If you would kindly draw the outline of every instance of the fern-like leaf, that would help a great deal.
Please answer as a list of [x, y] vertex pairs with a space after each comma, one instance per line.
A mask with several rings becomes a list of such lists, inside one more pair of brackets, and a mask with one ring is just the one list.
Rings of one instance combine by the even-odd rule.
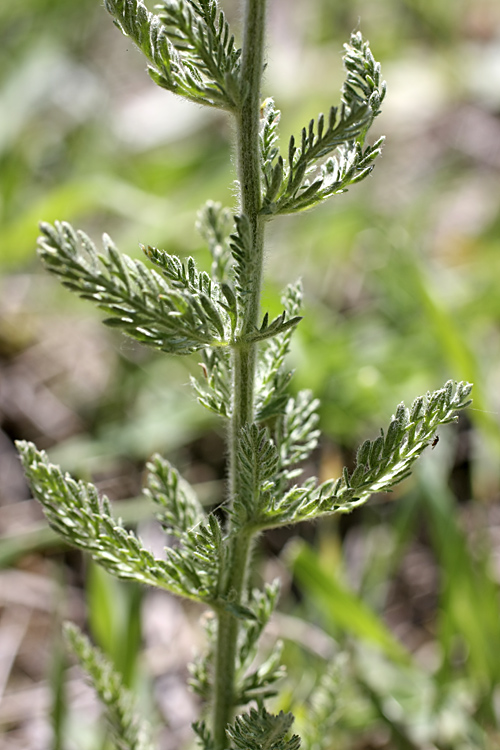
[[82, 231], [76, 232], [69, 224], [56, 222], [55, 226], [41, 224], [42, 235], [39, 240], [39, 253], [47, 269], [59, 278], [65, 286], [83, 298], [91, 300], [112, 316], [103, 322], [121, 330], [129, 336], [145, 344], [169, 353], [186, 355], [210, 345], [227, 345], [226, 334], [230, 336], [230, 318], [220, 301], [222, 296], [219, 288], [207, 274], [199, 274], [190, 258], [186, 266], [177, 258], [151, 248], [147, 250], [148, 255], [162, 270], [162, 274], [148, 268], [141, 262], [120, 254], [107, 235], [103, 238], [105, 253], [100, 255], [90, 239]]
[[276, 433], [276, 442], [279, 448], [280, 456], [280, 471], [278, 475], [280, 486], [284, 488], [291, 479], [300, 475], [303, 470], [294, 467], [301, 462], [306, 460], [312, 452], [316, 448], [320, 434], [317, 426], [319, 419], [317, 412], [319, 405], [319, 400], [314, 398], [312, 392], [308, 390], [302, 390], [296, 396], [289, 399], [285, 408], [284, 413], [277, 422]]
[[205, 721], [200, 721], [192, 724], [193, 731], [195, 732], [199, 744], [203, 750], [214, 750], [214, 744], [211, 732], [208, 728]]
[[[386, 94], [386, 84], [381, 75], [381, 66], [374, 58], [368, 42], [364, 40], [360, 32], [356, 32], [351, 35], [349, 43], [344, 44], [345, 53], [343, 57], [344, 66], [347, 72], [347, 76], [342, 88], [342, 102], [351, 113], [368, 105], [370, 109], [372, 120], [381, 113], [380, 106]], [[365, 133], [371, 123], [366, 124]]]
[[[253, 617], [240, 617], [240, 628], [236, 660], [236, 681], [234, 695], [234, 706], [243, 705], [255, 699], [261, 699], [275, 695], [274, 683], [284, 675], [284, 669], [280, 664], [281, 648], [279, 643], [269, 658], [252, 671], [249, 670], [257, 654], [258, 641], [277, 603], [280, 582], [276, 581], [270, 585], [266, 585], [263, 591], [253, 590], [248, 603], [248, 611], [253, 613]], [[217, 634], [215, 618], [207, 617], [204, 624], [207, 647], [205, 653], [199, 655], [189, 667], [190, 677], [189, 683], [192, 690], [204, 700], [208, 702], [213, 694], [214, 650]]]
[[235, 527], [251, 520], [265, 500], [274, 484], [274, 478], [279, 466], [279, 454], [276, 446], [270, 438], [267, 430], [254, 424], [243, 428], [239, 443], [238, 462], [240, 469], [240, 484], [245, 491], [233, 499], [233, 506], [231, 510], [234, 520]]
[[283, 159], [279, 157], [278, 136], [278, 128], [281, 115], [280, 111], [276, 109], [273, 98], [268, 98], [263, 103], [261, 110], [260, 146], [261, 154], [261, 163], [263, 182], [262, 188], [264, 201], [267, 205], [272, 204], [282, 184], [284, 172], [284, 168]]
[[[296, 327], [291, 327], [281, 333], [266, 341], [260, 350], [257, 377], [258, 386], [256, 397], [256, 421], [261, 422], [284, 413], [289, 398], [285, 391], [293, 374], [284, 367], [285, 357], [289, 351], [291, 338]], [[302, 285], [300, 281], [287, 287], [281, 301], [288, 320], [298, 317], [302, 304]]]
[[235, 281], [236, 296], [239, 313], [241, 319], [245, 319], [245, 313], [251, 293], [252, 286], [256, 277], [257, 269], [257, 262], [253, 249], [253, 244], [250, 223], [245, 215], [237, 215], [235, 219], [236, 230], [230, 237], [230, 246], [234, 264], [233, 270]]
[[235, 721], [227, 730], [227, 734], [230, 740], [232, 750], [298, 750], [300, 746], [300, 738], [296, 735], [288, 736], [294, 719], [292, 714], [280, 712], [277, 716], [271, 714], [262, 707], [257, 710], [252, 708], [249, 713], [238, 716]]
[[257, 645], [261, 635], [269, 620], [277, 604], [279, 595], [280, 583], [277, 578], [272, 584], [266, 584], [262, 590], [254, 589], [251, 594], [249, 605], [255, 615], [255, 619], [245, 622], [241, 630], [238, 646], [237, 665], [237, 669], [241, 672], [248, 668], [255, 657], [257, 650]]
[[301, 487], [294, 487], [283, 496], [275, 495], [259, 518], [254, 522], [262, 528], [285, 525], [334, 513], [347, 513], [367, 501], [372, 494], [389, 491], [410, 474], [413, 464], [431, 442], [439, 426], [456, 421], [456, 412], [468, 406], [472, 402], [468, 397], [472, 388], [470, 383], [448, 381], [442, 389], [416, 399], [411, 408], [399, 405], [387, 431], [373, 441], [368, 440], [359, 448], [355, 468], [351, 474], [345, 467], [341, 477], [336, 480], [329, 480], [318, 487], [313, 479]]
[[249, 333], [242, 339], [246, 343], [257, 343], [276, 336], [281, 335], [297, 326], [302, 319], [302, 316], [295, 316], [291, 319], [287, 319], [286, 310], [270, 322], [268, 313], [265, 314], [260, 328]]
[[204, 0], [198, 3], [191, 0], [166, 0], [159, 8], [159, 16], [149, 12], [141, 0], [105, 0], [105, 6], [122, 32], [133, 40], [149, 61], [149, 74], [158, 85], [196, 103], [230, 110], [234, 110], [239, 99], [240, 88], [239, 84], [240, 52], [236, 47], [223, 13], [219, 10], [215, 0]]
[[236, 108], [240, 98], [239, 72], [241, 51], [236, 46], [223, 12], [219, 8], [216, 0], [164, 0], [158, 7], [158, 15], [164, 26], [169, 39], [179, 54], [185, 78], [193, 88], [198, 89], [200, 96], [212, 105], [231, 110]]
[[106, 717], [111, 730], [115, 746], [119, 750], [153, 750], [154, 746], [151, 739], [149, 726], [140, 718], [136, 709], [134, 698], [124, 685], [121, 677], [114, 669], [111, 664], [97, 648], [93, 646], [85, 635], [74, 624], [66, 623], [64, 629], [64, 635], [69, 645], [89, 679], [106, 711]]
[[234, 221], [232, 213], [227, 208], [223, 208], [221, 204], [212, 201], [208, 201], [198, 213], [196, 228], [206, 242], [212, 257], [212, 264], [211, 275], [214, 280], [220, 283], [228, 281], [231, 262], [231, 252], [229, 240], [230, 235], [234, 230]]
[[[230, 247], [234, 262], [233, 270], [235, 281], [236, 300], [239, 317], [242, 321], [245, 317], [245, 313], [257, 275], [257, 266], [258, 260], [255, 255], [252, 238], [252, 231], [248, 218], [244, 215], [237, 215], [235, 217], [236, 230], [230, 237]], [[289, 316], [292, 305], [286, 304], [283, 313], [269, 323], [269, 314], [265, 314], [260, 328], [255, 327], [251, 330], [243, 331], [237, 329], [237, 339], [247, 344], [260, 342], [277, 336], [281, 336], [295, 327], [300, 322], [301, 317], [297, 315]]]
[[236, 663], [236, 674], [235, 705], [244, 705], [253, 700], [261, 700], [271, 697], [276, 694], [275, 683], [285, 675], [285, 670], [281, 663], [281, 643], [276, 644], [270, 656], [256, 668], [250, 669], [257, 655], [259, 639], [271, 616], [277, 604], [279, 592], [279, 581], [275, 580], [272, 584], [266, 585], [262, 591], [256, 590], [252, 591], [248, 607], [254, 612], [255, 619], [243, 621], [240, 631]]
[[157, 517], [168, 534], [179, 537], [197, 526], [205, 520], [206, 516], [191, 486], [181, 477], [176, 469], [167, 461], [156, 453], [147, 464], [148, 476], [145, 494], [151, 498], [158, 508]]
[[344, 63], [348, 74], [342, 89], [342, 103], [340, 107], [331, 107], [327, 119], [321, 113], [317, 120], [312, 119], [307, 127], [303, 128], [300, 139], [291, 136], [289, 144], [287, 161], [280, 155], [276, 146], [276, 132], [279, 114], [272, 103], [264, 108], [261, 135], [261, 150], [263, 158], [264, 191], [262, 213], [268, 215], [296, 212], [309, 208], [334, 194], [344, 192], [348, 186], [360, 181], [370, 174], [375, 159], [380, 154], [383, 139], [379, 139], [373, 146], [364, 147], [365, 136], [374, 119], [379, 113], [386, 89], [385, 82], [381, 79], [380, 64], [375, 61], [367, 43], [358, 32], [351, 36], [350, 43], [345, 48]]
[[236, 690], [235, 705], [245, 705], [252, 701], [261, 701], [273, 697], [277, 695], [276, 682], [285, 677], [286, 673], [285, 667], [281, 663], [281, 659], [283, 646], [282, 642], [277, 642], [274, 647], [268, 658], [253, 671], [246, 675], [237, 686]]
[[[306, 168], [301, 175], [301, 160], [298, 156], [296, 163], [299, 167], [290, 170], [288, 186], [278, 206], [278, 213], [293, 213], [310, 208], [331, 196], [345, 192], [348, 187], [363, 180], [371, 173], [375, 159], [381, 154], [384, 138], [380, 138], [373, 146], [368, 146], [363, 149], [359, 142], [342, 143], [335, 147], [337, 153], [328, 159], [316, 169], [312, 163], [316, 159], [310, 158], [311, 166]], [[290, 160], [295, 160], [299, 149], [295, 150], [295, 145], [291, 143], [290, 148]]]
[[231, 368], [230, 355], [227, 348], [207, 348], [202, 351], [202, 361], [200, 365], [203, 372], [203, 379], [191, 377], [191, 383], [197, 394], [199, 403], [220, 416], [227, 418], [231, 418]]
[[[258, 275], [257, 265], [258, 261], [253, 248], [252, 231], [248, 218], [244, 215], [237, 215], [235, 217], [236, 230], [230, 237], [230, 247], [234, 262], [233, 270], [235, 281], [236, 305], [240, 321], [244, 320], [247, 307], [255, 281]], [[301, 317], [297, 315], [289, 317], [288, 312], [289, 306], [285, 306], [284, 312], [270, 323], [268, 313], [265, 314], [260, 328], [255, 327], [251, 330], [242, 331], [238, 326], [236, 339], [246, 344], [255, 343], [278, 336], [282, 335], [294, 328], [300, 322]]]
[[179, 581], [184, 588], [193, 594], [192, 598], [197, 598], [210, 604], [215, 608], [231, 609], [231, 603], [226, 601], [219, 597], [220, 572], [224, 570], [225, 556], [222, 529], [214, 514], [210, 514], [205, 522], [179, 536], [180, 546], [173, 549], [168, 549], [168, 560], [173, 571], [177, 571]]
[[168, 590], [173, 593], [197, 601], [202, 601], [215, 607], [225, 606], [224, 602], [218, 602], [218, 562], [223, 549], [221, 531], [216, 519], [212, 516], [194, 530], [188, 531], [182, 536], [182, 547], [167, 550], [167, 558], [163, 560], [156, 558], [143, 545], [134, 533], [125, 529], [120, 521], [113, 518], [109, 502], [105, 496], [99, 498], [96, 488], [92, 484], [76, 481], [50, 462], [47, 455], [30, 443], [18, 442], [18, 447], [26, 476], [35, 498], [41, 503], [50, 526], [63, 537], [67, 543], [90, 553], [96, 562], [118, 578], [133, 580], [143, 584]]

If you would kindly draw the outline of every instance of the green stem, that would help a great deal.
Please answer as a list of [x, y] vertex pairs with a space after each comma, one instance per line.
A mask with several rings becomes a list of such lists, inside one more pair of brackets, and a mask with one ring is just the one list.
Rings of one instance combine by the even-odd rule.
[[[213, 715], [213, 737], [215, 750], [223, 750], [227, 745], [226, 727], [232, 720], [235, 707], [234, 689], [236, 666], [238, 628], [239, 622], [235, 616], [222, 610], [218, 615], [218, 627], [215, 660], [214, 698]], [[251, 543], [251, 534], [244, 535], [240, 534], [234, 537], [231, 553], [230, 583], [234, 600], [241, 601], [244, 586]]]
[[[248, 294], [241, 334], [253, 331], [259, 321], [263, 263], [264, 221], [260, 215], [261, 203], [261, 168], [259, 134], [260, 122], [260, 90], [263, 70], [266, 0], [245, 0], [245, 7], [241, 78], [242, 106], [236, 115], [238, 174], [240, 185], [240, 212], [248, 219], [252, 234], [252, 282]], [[233, 349], [232, 369], [233, 375], [233, 399], [229, 443], [229, 487], [230, 499], [248, 494], [246, 500], [250, 503], [254, 493], [253, 489], [242, 486], [238, 455], [242, 428], [253, 423], [256, 356], [256, 344], [241, 344]], [[224, 750], [227, 746], [226, 726], [232, 721], [235, 705], [235, 672], [239, 623], [235, 616], [222, 610], [218, 615], [218, 632], [215, 659], [213, 722], [214, 750]], [[235, 604], [242, 603], [246, 587], [247, 573], [253, 534], [246, 529], [238, 531], [230, 529], [227, 575], [223, 583], [223, 594]]]

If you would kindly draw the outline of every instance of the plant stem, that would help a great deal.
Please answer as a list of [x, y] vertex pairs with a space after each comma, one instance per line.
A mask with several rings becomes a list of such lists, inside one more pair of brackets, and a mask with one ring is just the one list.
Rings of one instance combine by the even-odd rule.
[[[236, 116], [238, 174], [240, 185], [240, 211], [249, 221], [252, 238], [252, 280], [241, 331], [242, 336], [255, 329], [259, 319], [263, 261], [264, 221], [260, 215], [261, 201], [261, 171], [259, 133], [260, 121], [260, 90], [263, 70], [266, 0], [246, 0], [245, 5], [241, 76], [242, 105]], [[253, 423], [256, 345], [243, 343], [233, 349], [232, 365], [233, 379], [233, 399], [229, 441], [229, 486], [230, 500], [248, 493], [247, 502], [251, 502], [254, 490], [242, 487], [238, 455], [242, 428]], [[223, 750], [227, 745], [226, 727], [231, 722], [235, 706], [234, 688], [239, 620], [227, 611], [218, 613], [218, 630], [215, 661], [213, 720], [213, 736], [215, 750]], [[244, 529], [229, 535], [229, 552], [227, 576], [223, 583], [224, 595], [237, 605], [242, 602], [246, 585], [248, 563], [252, 545], [252, 532]]]
[[[223, 750], [227, 745], [226, 727], [232, 720], [235, 706], [234, 691], [236, 664], [238, 628], [239, 623], [237, 618], [229, 612], [221, 611], [218, 615], [218, 627], [215, 660], [214, 698], [213, 713], [213, 737], [215, 750]], [[244, 588], [252, 536], [239, 534], [234, 537], [231, 552], [230, 584], [234, 600], [240, 602]]]

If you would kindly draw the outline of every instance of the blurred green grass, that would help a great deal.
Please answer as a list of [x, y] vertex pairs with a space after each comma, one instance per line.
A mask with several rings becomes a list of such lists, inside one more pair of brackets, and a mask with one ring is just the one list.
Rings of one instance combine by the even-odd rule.
[[[387, 685], [412, 680], [434, 694], [426, 726], [438, 726], [444, 707], [468, 717], [462, 739], [450, 740], [430, 728], [424, 740], [440, 748], [492, 747], [498, 739], [498, 660], [487, 655], [498, 652], [498, 519], [495, 512], [500, 492], [500, 343], [498, 278], [500, 273], [500, 9], [494, 0], [375, 0], [298, 2], [271, 0], [269, 56], [265, 90], [282, 110], [282, 141], [339, 98], [342, 44], [358, 24], [381, 63], [390, 87], [379, 128], [388, 135], [383, 158], [368, 181], [311, 213], [278, 221], [270, 227], [265, 290], [266, 304], [278, 313], [279, 288], [302, 275], [306, 296], [305, 315], [293, 347], [294, 388], [311, 387], [320, 398], [324, 449], [318, 460], [322, 473], [337, 465], [340, 451], [348, 459], [361, 440], [375, 433], [398, 404], [454, 378], [474, 381], [474, 404], [458, 425], [447, 430], [417, 476], [398, 495], [398, 503], [379, 505], [360, 514], [365, 544], [378, 524], [391, 540], [392, 557], [376, 549], [361, 581], [343, 580], [328, 551], [322, 563], [335, 572], [322, 612], [306, 602], [322, 595], [297, 573], [306, 605], [298, 608], [299, 616], [324, 623], [324, 607], [334, 609], [347, 596], [354, 623], [338, 622], [332, 632], [363, 639], [363, 621], [383, 629], [381, 617], [404, 554], [423, 536], [441, 568], [435, 619], [429, 626], [439, 665], [409, 677], [387, 656]], [[139, 241], [209, 264], [194, 228], [197, 209], [209, 198], [235, 207], [229, 124], [221, 117], [181, 103], [149, 82], [134, 47], [116, 32], [101, 5], [93, 0], [29, 0], [0, 6], [0, 289], [0, 357], [4, 381], [18, 359], [34, 369], [45, 363], [37, 381], [76, 418], [67, 428], [50, 432], [44, 417], [17, 419], [9, 411], [0, 425], [9, 445], [15, 437], [38, 439], [65, 468], [84, 474], [118, 475], [124, 462], [138, 467], [154, 449], [172, 454], [189, 473], [195, 455], [200, 480], [217, 478], [196, 454], [205, 436], [220, 433], [220, 425], [195, 405], [187, 383], [197, 360], [180, 363], [145, 352], [99, 329], [99, 316], [43, 276], [34, 252], [38, 220], [67, 219], [95, 236], [107, 230], [124, 252], [137, 253]], [[385, 747], [419, 747], [410, 718], [424, 709], [407, 707], [408, 723], [390, 722], [369, 673], [372, 661], [351, 657], [365, 723], [390, 734]], [[89, 318], [90, 328], [75, 335], [103, 338], [113, 355], [93, 355], [105, 372], [83, 396], [84, 364], [64, 351], [62, 320], [76, 323]], [[307, 659], [290, 644], [290, 671], [307, 670]], [[345, 719], [347, 737], [359, 732], [354, 710]], [[51, 348], [58, 341], [57, 370], [46, 371]], [[222, 4], [236, 22], [238, 9], [229, 1]], [[462, 529], [472, 512], [473, 529]], [[323, 667], [315, 662], [311, 682]]]

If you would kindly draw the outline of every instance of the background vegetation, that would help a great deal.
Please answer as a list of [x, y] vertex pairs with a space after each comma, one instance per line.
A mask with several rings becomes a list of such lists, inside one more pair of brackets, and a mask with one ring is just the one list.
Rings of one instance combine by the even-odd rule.
[[[335, 0], [270, 0], [268, 87], [282, 113], [283, 138], [337, 100], [342, 79], [341, 48], [358, 22], [382, 66], [389, 89], [379, 127], [388, 136], [383, 159], [368, 181], [310, 214], [277, 222], [267, 263], [266, 293], [278, 300], [280, 287], [302, 274], [306, 295], [305, 318], [294, 340], [295, 388], [310, 387], [322, 401], [321, 423], [324, 439], [314, 459], [322, 479], [335, 474], [359, 443], [386, 422], [395, 405], [453, 378], [475, 382], [474, 403], [455, 428], [448, 428], [405, 489], [344, 520], [302, 529], [302, 542], [281, 531], [265, 537], [261, 574], [270, 578], [278, 568], [285, 581], [281, 611], [270, 635], [283, 637], [290, 676], [276, 708], [299, 710], [330, 659], [336, 663], [325, 690], [326, 714], [337, 721], [337, 748], [494, 749], [500, 744], [500, 608], [499, 415], [500, 319], [500, 8], [493, 0]], [[71, 297], [41, 270], [34, 254], [38, 220], [68, 219], [95, 236], [105, 228], [126, 253], [138, 253], [139, 240], [184, 256], [203, 244], [194, 227], [197, 210], [208, 197], [233, 205], [230, 134], [226, 119], [177, 100], [148, 81], [140, 55], [113, 27], [103, 8], [93, 0], [29, 0], [0, 7], [0, 443], [0, 608], [0, 721], [7, 748], [99, 748], [106, 738], [89, 718], [96, 709], [77, 672], [70, 668], [65, 676], [59, 629], [62, 616], [87, 622], [93, 637], [169, 724], [160, 746], [177, 748], [188, 734], [194, 704], [182, 685], [196, 632], [196, 615], [174, 600], [118, 584], [71, 552], [56, 547], [28, 496], [13, 447], [14, 438], [32, 439], [68, 470], [95, 479], [154, 547], [155, 528], [143, 522], [149, 510], [137, 501], [144, 462], [155, 449], [174, 459], [192, 482], [203, 484], [207, 503], [218, 499], [224, 477], [224, 442], [217, 422], [196, 406], [187, 382], [198, 361], [156, 356], [102, 328], [98, 313]], [[228, 0], [223, 6], [235, 23], [239, 7]]]

